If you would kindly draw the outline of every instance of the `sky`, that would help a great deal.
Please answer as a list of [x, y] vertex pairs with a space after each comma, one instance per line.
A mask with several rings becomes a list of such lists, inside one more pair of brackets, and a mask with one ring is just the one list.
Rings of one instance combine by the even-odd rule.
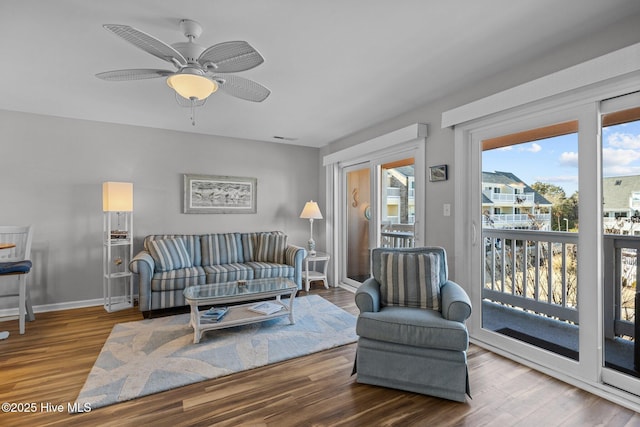
[[[567, 197], [578, 191], [578, 149], [577, 134], [571, 134], [552, 138], [490, 150], [484, 151], [482, 155], [482, 170], [487, 172], [502, 171], [513, 173], [529, 185], [538, 182], [553, 184], [563, 188]], [[603, 173], [604, 177], [619, 176], [640, 175], [640, 121], [627, 123], [608, 127], [603, 129], [602, 142]]]

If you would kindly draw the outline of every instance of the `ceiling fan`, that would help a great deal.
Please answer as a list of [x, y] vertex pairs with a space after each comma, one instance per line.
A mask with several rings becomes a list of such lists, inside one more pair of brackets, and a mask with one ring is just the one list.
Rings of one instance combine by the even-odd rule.
[[[167, 84], [176, 92], [176, 99], [179, 105], [192, 108], [192, 115], [195, 107], [204, 105], [208, 97], [219, 89], [232, 96], [254, 102], [262, 102], [270, 95], [270, 90], [257, 82], [231, 74], [226, 74], [249, 70], [264, 62], [264, 57], [246, 41], [232, 41], [220, 43], [206, 48], [194, 42], [202, 32], [202, 26], [194, 20], [180, 20], [180, 28], [189, 41], [170, 45], [148, 34], [127, 25], [105, 24], [104, 28], [140, 49], [174, 65], [176, 71], [160, 69], [130, 69], [110, 71], [95, 74], [98, 78], [109, 81], [126, 81], [166, 77]], [[195, 125], [194, 117], [191, 122]]]

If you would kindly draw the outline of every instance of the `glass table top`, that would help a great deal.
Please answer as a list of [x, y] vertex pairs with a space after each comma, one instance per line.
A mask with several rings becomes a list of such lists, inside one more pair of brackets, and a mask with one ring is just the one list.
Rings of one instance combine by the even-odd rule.
[[257, 295], [274, 292], [297, 289], [296, 284], [289, 279], [279, 277], [275, 278], [258, 279], [228, 282], [216, 284], [210, 284], [191, 286], [184, 289], [183, 293], [185, 297], [190, 300], [209, 299], [218, 297], [222, 298], [229, 297]]

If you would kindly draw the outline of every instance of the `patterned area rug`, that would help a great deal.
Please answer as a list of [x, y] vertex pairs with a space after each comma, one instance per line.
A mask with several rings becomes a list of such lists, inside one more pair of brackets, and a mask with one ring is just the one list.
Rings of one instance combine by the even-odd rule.
[[78, 407], [90, 402], [92, 409], [132, 399], [190, 384], [278, 362], [354, 342], [357, 338], [355, 331], [355, 317], [317, 295], [311, 295], [294, 299], [295, 324], [291, 325], [287, 317], [254, 324], [206, 332], [199, 344], [193, 344], [193, 330], [188, 326], [189, 314], [172, 316], [119, 324], [114, 327], [95, 363], [77, 399]]

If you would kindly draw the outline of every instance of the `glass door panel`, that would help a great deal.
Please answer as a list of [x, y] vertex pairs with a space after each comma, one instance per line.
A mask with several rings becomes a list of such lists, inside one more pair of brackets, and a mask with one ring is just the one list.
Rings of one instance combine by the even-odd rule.
[[484, 328], [574, 360], [579, 360], [578, 286], [577, 277], [578, 225], [578, 121], [569, 121], [488, 139], [482, 141], [481, 165], [482, 169], [482, 234], [484, 245], [484, 258], [481, 317]]
[[344, 192], [345, 196], [344, 205], [344, 232], [345, 240], [344, 261], [346, 279], [356, 286], [363, 282], [370, 276], [370, 259], [369, 255], [370, 243], [371, 195], [371, 177], [370, 168], [367, 162], [366, 166], [358, 165], [351, 167], [345, 168]]
[[379, 241], [381, 247], [415, 247], [416, 193], [416, 187], [414, 157], [401, 160], [382, 164], [380, 168], [380, 232]]
[[[640, 106], [606, 112], [602, 117], [601, 141], [602, 145], [603, 241], [603, 264], [604, 272], [603, 295], [604, 367], [635, 377], [640, 377], [640, 346], [636, 345], [640, 334], [637, 309], [640, 309], [638, 287], [640, 272], [637, 267], [640, 256]], [[625, 104], [624, 99], [615, 99], [615, 103]]]

